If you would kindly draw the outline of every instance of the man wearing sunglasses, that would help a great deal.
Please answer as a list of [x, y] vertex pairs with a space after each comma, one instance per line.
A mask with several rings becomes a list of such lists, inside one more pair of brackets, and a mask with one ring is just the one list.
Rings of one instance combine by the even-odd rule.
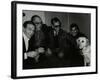
[[52, 55], [51, 56], [52, 66], [60, 67], [63, 66], [63, 67], [66, 66], [66, 67], [73, 66], [79, 66], [83, 65], [79, 62], [80, 60], [80, 55], [77, 54], [79, 53], [77, 49], [76, 44], [72, 36], [69, 36], [71, 35], [62, 29], [61, 21], [56, 17], [55, 17], [51, 19], [51, 25], [52, 25], [50, 30], [49, 31], [49, 46], [48, 53], [49, 51]]

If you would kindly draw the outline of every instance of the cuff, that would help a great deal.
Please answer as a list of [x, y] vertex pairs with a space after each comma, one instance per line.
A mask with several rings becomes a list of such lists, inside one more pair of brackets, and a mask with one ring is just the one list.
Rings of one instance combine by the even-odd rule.
[[27, 53], [24, 53], [24, 60], [28, 58]]

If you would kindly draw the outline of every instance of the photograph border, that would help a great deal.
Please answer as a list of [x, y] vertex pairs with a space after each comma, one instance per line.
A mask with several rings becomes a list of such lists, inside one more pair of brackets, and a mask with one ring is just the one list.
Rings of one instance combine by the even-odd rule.
[[[38, 2], [32, 2], [18, 1], [12, 1], [11, 4], [11, 78], [15, 79], [26, 78], [33, 78], [42, 77], [46, 77], [61, 76], [73, 75], [77, 75], [92, 74], [97, 74], [98, 72], [98, 52], [97, 54], [98, 46], [97, 48], [98, 44], [97, 46], [98, 43], [98, 39], [97, 41], [98, 37], [98, 31], [97, 33], [98, 29], [98, 25], [97, 27], [98, 21], [98, 7], [96, 6], [80, 5], [67, 4], [63, 4], [51, 3], [44, 3], [40, 2], [42, 3]], [[75, 7], [88, 8], [92, 8], [96, 9], [96, 37], [95, 35], [96, 39], [96, 71], [94, 72], [90, 72], [80, 73], [76, 73], [64, 74], [60, 74], [46, 75], [42, 75], [38, 76], [40, 75], [34, 76], [27, 76], [17, 77], [17, 67], [16, 69], [17, 65], [17, 39], [16, 41], [17, 37], [16, 39], [17, 33], [16, 29], [17, 31], [17, 23], [16, 25], [17, 19], [17, 14], [16, 16], [17, 10], [17, 4], [27, 4], [42, 5], [56, 6], [65, 7]]]

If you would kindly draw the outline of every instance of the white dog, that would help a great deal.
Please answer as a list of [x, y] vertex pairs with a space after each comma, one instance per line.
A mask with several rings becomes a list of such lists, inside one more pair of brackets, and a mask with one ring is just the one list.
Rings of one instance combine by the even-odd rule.
[[89, 66], [90, 64], [90, 55], [91, 57], [90, 53], [91, 53], [89, 41], [86, 37], [80, 37], [76, 40], [79, 47], [80, 50], [81, 48], [82, 54], [84, 57], [84, 64], [85, 66]]

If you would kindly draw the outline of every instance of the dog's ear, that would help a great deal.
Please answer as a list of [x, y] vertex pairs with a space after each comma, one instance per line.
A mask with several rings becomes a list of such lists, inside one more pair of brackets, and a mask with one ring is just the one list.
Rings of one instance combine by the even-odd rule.
[[80, 38], [76, 39], [77, 45], [78, 47], [80, 44], [80, 39], [78, 39]]
[[80, 38], [76, 39], [77, 45], [79, 43], [79, 39]]
[[88, 46], [89, 45], [89, 41], [86, 37], [86, 46]]

